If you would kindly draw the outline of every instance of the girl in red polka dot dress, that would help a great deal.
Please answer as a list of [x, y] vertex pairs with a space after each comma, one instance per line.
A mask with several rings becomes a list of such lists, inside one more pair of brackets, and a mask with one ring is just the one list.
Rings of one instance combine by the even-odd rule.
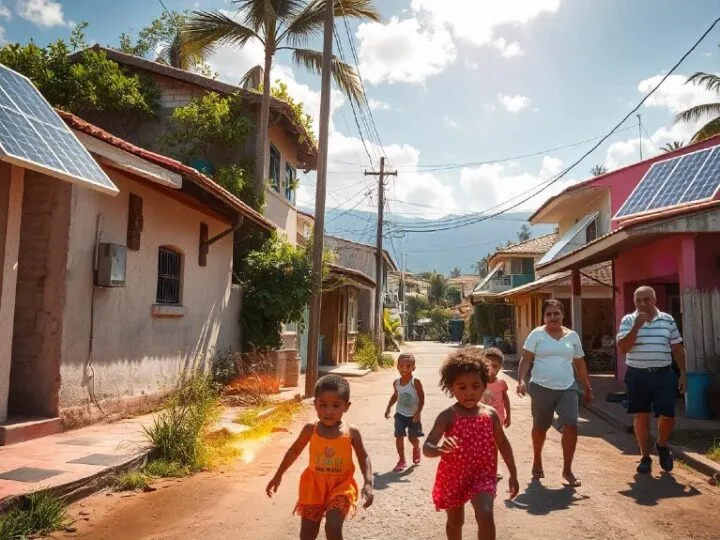
[[461, 539], [465, 504], [470, 501], [473, 506], [481, 540], [496, 540], [493, 509], [497, 483], [497, 455], [499, 451], [509, 471], [509, 493], [512, 500], [519, 492], [516, 467], [511, 446], [504, 433], [502, 425], [494, 409], [481, 403], [489, 378], [489, 368], [480, 349], [466, 348], [451, 354], [442, 365], [440, 386], [457, 401], [454, 405], [440, 413], [424, 444], [423, 451], [426, 457], [440, 457], [433, 493], [433, 500], [437, 510], [445, 510], [447, 514], [446, 534], [449, 540]]

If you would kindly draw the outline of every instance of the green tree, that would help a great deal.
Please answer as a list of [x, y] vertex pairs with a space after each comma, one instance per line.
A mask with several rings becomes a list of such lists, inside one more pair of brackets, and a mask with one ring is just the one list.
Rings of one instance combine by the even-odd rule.
[[523, 224], [520, 230], [517, 234], [518, 242], [523, 242], [528, 241], [531, 237], [532, 233], [530, 228], [527, 224]]
[[[150, 80], [127, 72], [116, 63], [108, 59], [103, 52], [86, 50], [73, 60], [69, 58], [70, 48], [64, 40], [60, 39], [43, 47], [39, 46], [32, 41], [24, 45], [17, 43], [6, 44], [0, 50], [0, 63], [28, 77], [48, 101], [55, 107], [80, 114], [92, 111], [111, 111], [121, 113], [124, 120], [133, 115], [148, 116], [153, 114], [157, 106], [158, 92]], [[72, 47], [82, 47], [84, 43], [83, 30], [87, 23], [82, 23], [71, 33]]]
[[[676, 122], [695, 122], [703, 118], [710, 118], [691, 138], [691, 142], [698, 142], [704, 140], [720, 133], [720, 101], [694, 106], [678, 114], [675, 119]], [[716, 93], [720, 96], [720, 76], [714, 74], [702, 72], [697, 72], [687, 79], [687, 83], [703, 87], [707, 90]]]
[[430, 284], [428, 296], [431, 306], [444, 305], [446, 304], [446, 296], [448, 288], [447, 280], [444, 275], [434, 272], [430, 278]]
[[406, 302], [407, 323], [408, 327], [414, 326], [421, 317], [421, 313], [425, 313], [431, 308], [428, 299], [424, 296], [414, 295], [408, 294]]
[[426, 315], [431, 320], [429, 328], [429, 333], [428, 337], [432, 340], [440, 340], [443, 336], [447, 336], [449, 331], [448, 326], [451, 316], [451, 312], [446, 308], [439, 306], [433, 306]]
[[457, 278], [461, 277], [462, 273], [460, 268], [456, 267], [450, 272], [450, 277], [453, 278]]
[[456, 306], [462, 303], [462, 294], [460, 290], [456, 288], [452, 287], [447, 289], [445, 297], [446, 304], [452, 307]]
[[472, 265], [472, 270], [476, 273], [482, 278], [486, 276], [488, 272], [488, 264], [490, 256], [489, 254], [478, 261]]
[[[205, 55], [221, 44], [242, 47], [255, 38], [263, 45], [265, 55], [263, 69], [263, 88], [254, 167], [254, 190], [259, 191], [264, 189], [268, 159], [266, 149], [268, 138], [271, 86], [270, 76], [274, 57], [278, 51], [291, 51], [294, 63], [316, 73], [321, 71], [322, 53], [305, 47], [309, 42], [323, 32], [325, 6], [328, 0], [311, 0], [306, 3], [299, 0], [235, 0], [242, 22], [219, 11], [196, 11], [188, 19], [181, 33], [182, 48], [187, 55]], [[361, 81], [355, 69], [335, 57], [332, 64], [332, 73], [336, 83], [351, 99], [359, 103], [364, 97]], [[380, 21], [381, 17], [371, 0], [335, 0], [335, 17], [348, 17], [361, 20]]]
[[608, 170], [604, 165], [595, 165], [595, 166], [591, 168], [590, 173], [594, 176], [600, 176], [605, 174], [609, 171]]
[[683, 147], [684, 143], [680, 141], [675, 140], [667, 143], [660, 148], [660, 152], [665, 153], [671, 152], [679, 149]]

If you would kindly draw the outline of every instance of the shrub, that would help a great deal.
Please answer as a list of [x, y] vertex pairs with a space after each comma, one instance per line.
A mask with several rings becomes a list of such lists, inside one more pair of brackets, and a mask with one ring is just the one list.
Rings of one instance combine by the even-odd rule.
[[145, 473], [138, 471], [131, 471], [116, 477], [113, 483], [118, 490], [123, 491], [135, 491], [148, 487], [150, 479]]
[[367, 334], [359, 334], [356, 339], [354, 360], [360, 367], [374, 371], [379, 370], [379, 361], [380, 355], [378, 354], [376, 346], [371, 336]]
[[382, 354], [384, 355], [381, 355], [379, 363], [381, 368], [391, 368], [395, 367], [395, 360], [392, 355], [386, 354]]
[[189, 475], [191, 471], [189, 467], [175, 462], [171, 462], [163, 459], [158, 459], [150, 462], [144, 469], [144, 473], [150, 477], [161, 478], [181, 478]]
[[0, 517], [0, 540], [20, 540], [32, 535], [44, 535], [63, 528], [67, 520], [65, 503], [55, 495], [47, 490], [29, 495], [18, 508], [13, 509]]

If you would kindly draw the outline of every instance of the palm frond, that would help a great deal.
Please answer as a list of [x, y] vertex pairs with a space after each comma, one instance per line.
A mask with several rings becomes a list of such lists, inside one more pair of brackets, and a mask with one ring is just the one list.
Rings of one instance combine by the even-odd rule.
[[306, 6], [288, 25], [287, 29], [278, 37], [278, 43], [286, 37], [295, 45], [306, 43], [314, 36], [321, 35], [324, 27], [325, 12], [328, 1], [334, 1], [334, 11], [335, 17], [345, 17], [376, 22], [382, 21], [381, 15], [374, 5], [373, 0], [312, 0]]
[[235, 0], [233, 3], [238, 6], [238, 13], [249, 26], [259, 33], [261, 29], [265, 29], [268, 23], [272, 23], [274, 25], [278, 18], [278, 13], [280, 6], [276, 5], [285, 3], [277, 0]]
[[210, 12], [198, 11], [189, 16], [181, 32], [181, 44], [184, 55], [206, 58], [218, 45], [224, 44], [238, 46], [244, 46], [251, 38], [256, 38], [263, 42], [262, 38], [251, 28], [243, 25], [222, 13], [218, 12]]
[[719, 117], [712, 120], [703, 126], [692, 138], [692, 142], [699, 142], [703, 140], [707, 139], [713, 136], [720, 134], [720, 117]]
[[679, 141], [675, 140], [677, 141], [672, 141], [667, 143], [660, 148], [660, 152], [665, 153], [671, 152], [679, 149], [683, 147], [684, 145], [683, 141]]
[[704, 86], [707, 90], [720, 93], [720, 76], [704, 72], [697, 72], [689, 77], [685, 84], [692, 84], [700, 86]]
[[675, 118], [675, 122], [694, 122], [708, 116], [713, 117], [720, 116], [720, 103], [709, 103], [707, 104], [703, 104], [692, 107], [678, 114]]
[[264, 74], [264, 68], [260, 65], [256, 65], [247, 71], [244, 75], [240, 82], [240, 86], [247, 90], [254, 90], [260, 87], [262, 83]]
[[[357, 71], [351, 66], [343, 62], [333, 55], [331, 67], [332, 76], [336, 83], [345, 94], [350, 99], [357, 103], [362, 103], [365, 98], [361, 82]], [[297, 65], [301, 66], [314, 73], [322, 73], [322, 52], [305, 49], [293, 49], [293, 60]]]
[[170, 43], [163, 48], [159, 55], [158, 61], [173, 67], [187, 71], [205, 62], [206, 57], [201, 52], [195, 51], [188, 54], [183, 46], [183, 36], [181, 32], [178, 32]]

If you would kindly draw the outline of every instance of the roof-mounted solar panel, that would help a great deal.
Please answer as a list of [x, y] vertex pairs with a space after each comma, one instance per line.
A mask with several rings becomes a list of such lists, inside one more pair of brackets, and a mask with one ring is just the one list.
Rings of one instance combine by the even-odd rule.
[[83, 185], [92, 189], [114, 195], [118, 193], [118, 189], [41, 94], [27, 78], [0, 64], [0, 160], [8, 162], [58, 178]]

